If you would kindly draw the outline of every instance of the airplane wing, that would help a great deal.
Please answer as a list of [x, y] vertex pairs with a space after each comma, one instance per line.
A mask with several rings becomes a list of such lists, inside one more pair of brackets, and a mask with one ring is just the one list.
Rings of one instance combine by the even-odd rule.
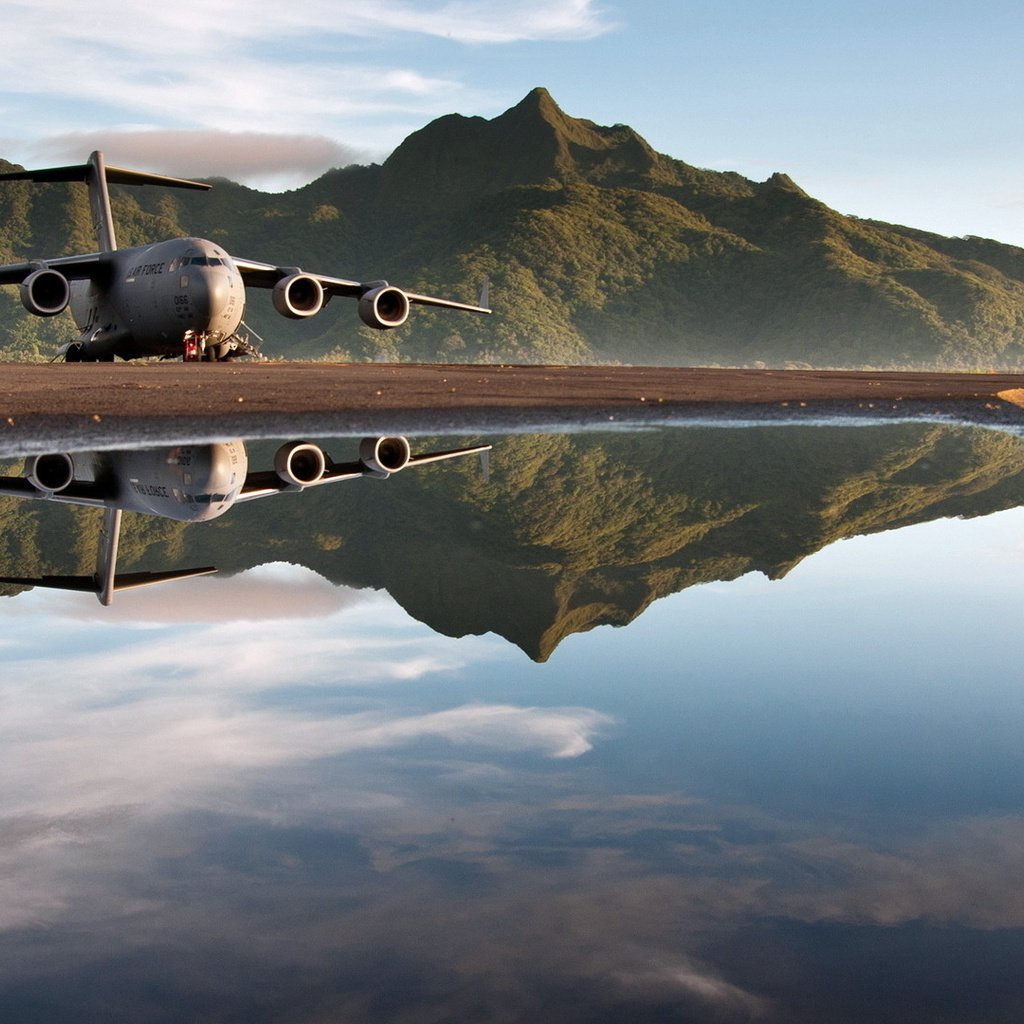
[[[376, 289], [390, 287], [387, 281], [360, 282], [302, 271], [298, 268], [287, 268], [232, 257], [233, 262], [239, 271], [246, 286], [271, 289], [281, 281], [296, 274], [315, 279], [322, 287], [326, 298], [335, 295], [358, 298]], [[485, 284], [481, 297], [481, 302], [477, 305], [401, 290], [410, 303], [488, 314], [492, 312], [487, 303], [488, 288]]]
[[96, 482], [74, 480], [58, 492], [51, 492], [39, 489], [25, 477], [0, 477], [0, 497], [10, 497], [51, 501], [61, 503], [93, 507], [107, 507], [112, 504], [114, 497], [107, 488]]
[[58, 269], [68, 280], [79, 280], [92, 279], [102, 274], [105, 266], [105, 254], [93, 253], [20, 263], [0, 266], [0, 285], [9, 284], [19, 284], [34, 271], [45, 268]]
[[[323, 474], [317, 479], [300, 487], [291, 484], [274, 471], [249, 472], [235, 502], [244, 502], [285, 492], [365, 477], [380, 478], [388, 475], [360, 461], [336, 463], [324, 453], [325, 467]], [[485, 460], [492, 448], [490, 444], [410, 456], [403, 468], [408, 468], [478, 454]]]

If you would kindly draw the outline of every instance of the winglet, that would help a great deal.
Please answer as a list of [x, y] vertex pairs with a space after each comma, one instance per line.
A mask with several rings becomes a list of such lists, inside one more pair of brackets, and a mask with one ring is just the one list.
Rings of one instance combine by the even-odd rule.
[[162, 573], [150, 572], [129, 573], [114, 576], [108, 589], [102, 591], [95, 576], [47, 576], [34, 578], [5, 576], [0, 577], [0, 584], [57, 589], [95, 594], [102, 604], [108, 605], [112, 604], [113, 594], [120, 591], [211, 574], [216, 571], [216, 567], [203, 567], [194, 569], [174, 570]]
[[490, 308], [489, 298], [490, 280], [488, 276], [485, 276], [483, 280], [478, 304], [481, 308], [488, 309]]

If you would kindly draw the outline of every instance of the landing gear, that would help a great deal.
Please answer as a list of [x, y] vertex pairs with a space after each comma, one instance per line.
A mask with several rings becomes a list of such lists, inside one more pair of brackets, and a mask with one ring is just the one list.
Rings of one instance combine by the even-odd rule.
[[86, 348], [86, 344], [81, 342], [70, 342], [63, 353], [63, 362], [70, 363], [114, 362], [115, 357], [112, 351], [101, 351], [97, 354], [93, 354]]
[[245, 339], [235, 336], [215, 346], [207, 347], [207, 359], [223, 362], [232, 361], [241, 357], [251, 356], [262, 360], [260, 353]]
[[183, 353], [182, 358], [184, 362], [196, 362], [200, 361], [223, 362], [230, 361], [243, 356], [252, 356], [258, 359], [263, 358], [259, 352], [250, 342], [248, 338], [235, 334], [225, 339], [216, 332], [210, 335], [190, 330], [185, 332], [183, 339]]
[[85, 344], [78, 342], [72, 342], [68, 346], [64, 354], [64, 361], [68, 363], [91, 363], [101, 361], [108, 362], [112, 362], [114, 358], [113, 353], [103, 353], [97, 356], [90, 353], [86, 348]]

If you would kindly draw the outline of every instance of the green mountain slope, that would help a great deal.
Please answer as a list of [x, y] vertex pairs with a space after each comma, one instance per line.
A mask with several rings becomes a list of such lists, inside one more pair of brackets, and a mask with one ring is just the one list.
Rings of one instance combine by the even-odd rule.
[[[756, 183], [736, 174], [703, 170], [656, 152], [628, 126], [603, 127], [565, 114], [544, 89], [537, 89], [496, 119], [444, 116], [414, 133], [381, 165], [334, 170], [297, 192], [269, 196], [220, 180], [212, 194], [117, 189], [115, 208], [122, 246], [182, 232], [214, 238], [236, 254], [365, 279], [387, 277], [396, 283], [472, 300], [484, 275], [491, 277], [495, 318], [478, 318], [420, 311], [401, 330], [384, 335], [361, 328], [350, 305], [338, 300], [311, 322], [291, 324], [276, 316], [265, 293], [252, 296], [247, 320], [267, 341], [267, 352], [282, 356], [476, 361], [615, 361], [663, 364], [793, 362], [825, 366], [1014, 368], [1024, 365], [1024, 249], [978, 238], [950, 239], [909, 228], [843, 216], [805, 193], [784, 173]], [[81, 188], [10, 183], [0, 189], [0, 260], [92, 247]], [[0, 329], [18, 342], [47, 331], [27, 321], [9, 288], [0, 303]]]

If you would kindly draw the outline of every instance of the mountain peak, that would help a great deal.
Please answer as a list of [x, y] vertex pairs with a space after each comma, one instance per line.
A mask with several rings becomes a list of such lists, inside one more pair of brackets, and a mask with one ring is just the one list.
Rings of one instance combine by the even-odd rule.
[[783, 172], [775, 172], [763, 183], [766, 187], [780, 191], [794, 192], [804, 196], [808, 194], [798, 185], [797, 185], [789, 175]]
[[607, 185], [649, 184], [651, 178], [661, 176], [668, 159], [659, 156], [637, 133], [624, 124], [605, 128], [590, 121], [569, 116], [560, 108], [546, 88], [536, 87], [514, 106], [491, 120], [450, 115], [438, 119], [407, 138], [384, 164], [394, 191], [412, 194], [428, 189], [433, 199], [446, 196], [465, 198], [467, 191], [488, 194], [508, 187], [542, 184], [551, 181], [584, 181]]
[[535, 111], [545, 114], [554, 113], [565, 116], [547, 89], [543, 87], [534, 87], [512, 110], [524, 110]]
[[495, 123], [500, 123], [507, 126], [515, 124], [524, 125], [528, 124], [545, 125], [560, 131], [567, 131], [572, 135], [581, 127], [591, 130], [595, 127], [592, 122], [576, 119], [568, 116], [558, 105], [546, 88], [538, 87], [532, 90], [517, 104], [495, 119]]

